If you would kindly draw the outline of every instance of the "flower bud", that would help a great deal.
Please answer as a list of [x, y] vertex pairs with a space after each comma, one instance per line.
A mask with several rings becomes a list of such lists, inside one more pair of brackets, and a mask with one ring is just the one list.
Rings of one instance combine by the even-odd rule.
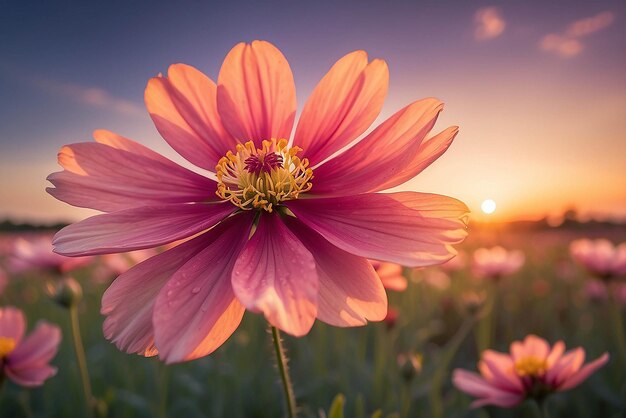
[[402, 376], [405, 381], [409, 382], [417, 375], [421, 373], [422, 369], [423, 361], [423, 357], [421, 354], [407, 353], [401, 353], [397, 356], [397, 360], [401, 376]]
[[68, 308], [75, 306], [81, 301], [83, 293], [80, 285], [77, 281], [70, 277], [68, 277], [56, 282], [48, 282], [46, 289], [47, 292], [53, 300], [63, 307]]

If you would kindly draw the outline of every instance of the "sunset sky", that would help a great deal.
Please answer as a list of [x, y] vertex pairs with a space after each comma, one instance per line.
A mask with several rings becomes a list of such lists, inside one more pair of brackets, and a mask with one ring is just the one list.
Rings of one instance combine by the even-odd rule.
[[447, 104], [435, 130], [458, 124], [461, 132], [446, 155], [400, 189], [443, 193], [465, 201], [478, 219], [486, 219], [479, 206], [488, 197], [498, 204], [490, 219], [532, 219], [574, 207], [584, 212], [626, 218], [626, 1], [517, 1], [497, 2], [466, 1], [231, 1], [211, 6], [198, 1], [185, 3], [125, 2], [0, 2], [0, 217], [23, 221], [78, 220], [91, 212], [70, 207], [46, 194], [46, 175], [57, 170], [56, 153], [63, 144], [90, 140], [93, 129], [107, 128], [143, 143], [183, 163], [160, 137], [143, 106], [143, 93], [147, 80], [178, 61], [194, 65], [215, 79], [225, 54], [238, 42], [264, 38], [280, 48], [289, 61], [295, 77], [300, 110], [314, 86], [336, 60], [357, 48], [388, 62], [391, 71], [388, 99], [376, 124], [419, 97], [436, 96]]

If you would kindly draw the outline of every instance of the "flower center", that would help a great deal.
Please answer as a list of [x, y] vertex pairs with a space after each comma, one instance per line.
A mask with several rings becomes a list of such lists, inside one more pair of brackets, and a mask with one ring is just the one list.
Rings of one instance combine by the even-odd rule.
[[272, 212], [275, 206], [284, 201], [297, 199], [301, 193], [309, 191], [312, 187], [313, 172], [309, 165], [308, 159], [296, 156], [302, 150], [298, 147], [287, 147], [287, 139], [272, 139], [263, 141], [261, 149], [256, 148], [252, 141], [237, 145], [235, 153], [229, 151], [226, 156], [221, 158], [216, 167], [218, 186], [216, 194], [221, 198], [229, 201], [242, 209], [247, 210], [257, 209]]
[[5, 357], [9, 354], [15, 349], [16, 343], [15, 339], [7, 337], [0, 337], [0, 359], [4, 358]]
[[539, 377], [544, 375], [546, 371], [547, 367], [546, 361], [542, 359], [532, 356], [522, 358], [515, 363], [515, 369], [519, 376]]

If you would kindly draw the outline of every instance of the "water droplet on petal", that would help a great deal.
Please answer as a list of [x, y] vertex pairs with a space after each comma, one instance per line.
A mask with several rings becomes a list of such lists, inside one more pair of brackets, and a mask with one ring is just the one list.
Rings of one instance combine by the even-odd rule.
[[200, 287], [194, 287], [191, 292], [193, 293], [191, 294], [196, 294], [200, 292], [201, 288], [200, 290]]

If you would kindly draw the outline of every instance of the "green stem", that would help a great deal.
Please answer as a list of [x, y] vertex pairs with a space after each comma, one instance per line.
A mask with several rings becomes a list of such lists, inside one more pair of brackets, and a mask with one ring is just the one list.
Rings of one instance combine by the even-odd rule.
[[620, 303], [617, 296], [613, 290], [611, 298], [610, 307], [612, 319], [612, 323], [614, 330], [613, 334], [615, 338], [615, 341], [619, 355], [622, 367], [626, 367], [626, 337], [624, 331], [624, 326]]
[[282, 383], [287, 407], [287, 416], [290, 418], [296, 418], [297, 414], [295, 397], [292, 384], [289, 376], [287, 360], [283, 346], [279, 330], [275, 327], [271, 325], [271, 330], [272, 334], [277, 363]]
[[159, 393], [160, 391], [159, 400], [158, 418], [167, 418], [167, 409], [168, 387], [168, 368], [160, 363], [159, 362], [158, 366], [161, 370], [160, 375]]
[[90, 381], [87, 366], [86, 358], [79, 325], [79, 321], [77, 305], [73, 304], [69, 308], [74, 347], [77, 361], [81, 377], [85, 401], [86, 416], [89, 418], [94, 418], [93, 399]]
[[547, 405], [546, 399], [540, 399], [542, 400], [537, 400], [534, 402], [536, 406], [537, 414], [538, 418], [550, 418], [550, 415], [548, 410]]
[[475, 322], [475, 318], [471, 317], [464, 321], [460, 328], [452, 338], [449, 343], [443, 354], [438, 367], [435, 371], [431, 382], [430, 401], [433, 418], [443, 418], [442, 386], [447, 375], [449, 366], [460, 347], [463, 341], [471, 331]]
[[402, 404], [401, 417], [404, 418], [408, 418], [411, 406], [412, 401], [411, 390], [411, 385], [409, 382], [405, 382], [402, 393]]

